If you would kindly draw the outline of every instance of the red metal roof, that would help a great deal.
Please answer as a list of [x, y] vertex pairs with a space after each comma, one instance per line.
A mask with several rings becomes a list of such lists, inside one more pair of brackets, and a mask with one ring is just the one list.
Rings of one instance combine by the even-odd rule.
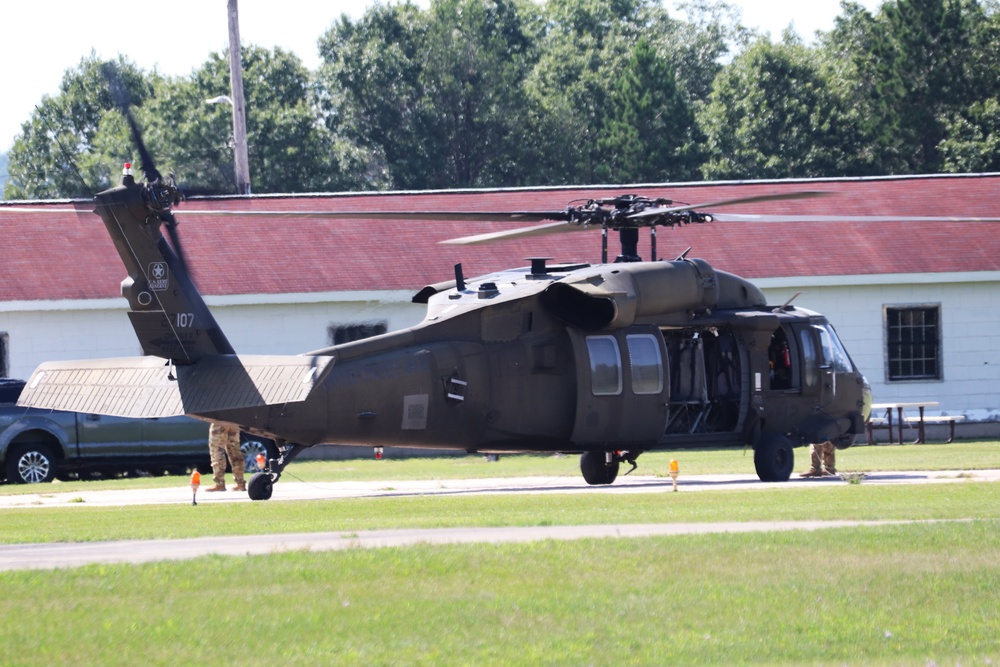
[[[503, 241], [483, 246], [439, 246], [440, 240], [513, 227], [502, 223], [394, 221], [340, 221], [304, 218], [211, 217], [185, 214], [185, 209], [266, 210], [372, 210], [426, 211], [559, 210], [574, 200], [633, 192], [691, 203], [817, 189], [835, 194], [822, 198], [761, 203], [713, 209], [716, 213], [779, 215], [907, 216], [961, 216], [1000, 217], [1000, 174], [893, 178], [700, 183], [671, 186], [277, 196], [188, 201], [175, 208], [187, 257], [202, 293], [216, 295], [379, 290], [417, 290], [424, 285], [453, 278], [453, 265], [462, 261], [466, 277], [527, 264], [523, 258], [546, 255], [559, 262], [600, 261], [600, 232], [561, 234]], [[1000, 271], [1000, 223], [826, 222], [713, 223], [658, 231], [658, 256], [672, 258], [692, 246], [691, 257], [704, 257], [717, 268], [750, 278], [843, 275]], [[25, 202], [0, 203], [0, 301], [98, 299], [118, 296], [124, 270], [99, 218], [91, 213], [40, 215], [8, 210]], [[649, 234], [642, 231], [639, 254], [649, 258]], [[610, 238], [609, 251], [612, 259], [618, 250], [617, 238]], [[38, 209], [52, 204], [32, 203]]]

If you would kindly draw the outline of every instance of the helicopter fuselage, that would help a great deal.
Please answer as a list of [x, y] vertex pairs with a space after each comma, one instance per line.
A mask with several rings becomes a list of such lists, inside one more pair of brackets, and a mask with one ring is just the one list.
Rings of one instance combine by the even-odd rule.
[[335, 360], [320, 389], [303, 403], [206, 415], [303, 444], [327, 443], [453, 449], [493, 453], [524, 451], [608, 451], [629, 459], [646, 450], [697, 446], [754, 445], [764, 432], [781, 434], [794, 445], [829, 440], [846, 447], [862, 429], [871, 394], [824, 316], [800, 309], [767, 307], [759, 290], [742, 278], [716, 271], [700, 259], [671, 262], [558, 266], [503, 272], [474, 279], [460, 287], [451, 283], [425, 288], [417, 298], [429, 302], [426, 320], [412, 328], [310, 353]]
[[[771, 307], [755, 284], [696, 259], [605, 264], [548, 265], [545, 258], [532, 258], [530, 268], [503, 271], [466, 281], [457, 266], [455, 280], [425, 287], [413, 299], [428, 306], [425, 319], [411, 328], [300, 355], [237, 355], [194, 285], [180, 252], [170, 205], [180, 196], [169, 181], [140, 185], [127, 175], [121, 186], [96, 195], [96, 205], [128, 273], [121, 286], [144, 357], [42, 364], [18, 400], [21, 405], [134, 417], [186, 415], [236, 424], [243, 430], [275, 439], [282, 453], [249, 487], [253, 499], [267, 499], [282, 469], [305, 447], [321, 444], [412, 447], [486, 452], [580, 452], [583, 477], [591, 484], [612, 483], [622, 460], [632, 463], [643, 451], [678, 447], [740, 445], [753, 447], [757, 474], [764, 480], [788, 480], [795, 445], [827, 441], [847, 447], [862, 430], [871, 406], [870, 390], [824, 316], [791, 306]], [[673, 224], [674, 208], [652, 210]], [[683, 209], [678, 216], [708, 218]], [[160, 232], [166, 226], [175, 249]]]

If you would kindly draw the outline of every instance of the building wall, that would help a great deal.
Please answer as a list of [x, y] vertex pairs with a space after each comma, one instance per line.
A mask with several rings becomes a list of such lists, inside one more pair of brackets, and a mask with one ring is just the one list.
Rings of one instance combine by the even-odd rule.
[[[423, 318], [426, 307], [410, 303], [411, 294], [407, 292], [366, 292], [317, 295], [288, 295], [234, 299], [218, 297], [207, 299], [214, 315], [235, 349], [244, 354], [298, 354], [329, 346], [329, 326], [383, 322], [389, 331], [414, 325]], [[10, 377], [27, 378], [42, 361], [51, 361], [140, 355], [141, 351], [127, 315], [127, 306], [123, 300], [108, 300], [97, 302], [41, 302], [0, 304], [0, 331], [8, 334]]]

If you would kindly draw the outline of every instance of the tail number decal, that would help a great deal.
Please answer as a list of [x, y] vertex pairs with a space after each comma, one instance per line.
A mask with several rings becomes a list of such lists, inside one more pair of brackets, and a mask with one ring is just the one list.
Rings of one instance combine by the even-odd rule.
[[195, 317], [193, 313], [176, 313], [176, 324], [177, 328], [192, 328], [195, 324]]

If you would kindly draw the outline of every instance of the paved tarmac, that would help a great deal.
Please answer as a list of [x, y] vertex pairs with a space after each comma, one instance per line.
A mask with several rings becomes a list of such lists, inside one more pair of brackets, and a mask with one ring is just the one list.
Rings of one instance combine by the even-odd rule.
[[74, 567], [99, 563], [124, 563], [135, 564], [155, 561], [180, 560], [209, 555], [246, 556], [296, 551], [316, 552], [360, 548], [381, 548], [428, 544], [502, 543], [603, 538], [631, 538], [655, 536], [827, 529], [912, 523], [905, 521], [785, 521], [682, 524], [649, 524], [414, 529], [343, 532], [305, 533], [83, 543], [24, 544], [0, 546], [0, 570], [47, 569]]
[[[522, 542], [549, 539], [572, 539], [762, 531], [811, 530], [906, 523], [871, 521], [793, 521], [689, 524], [658, 524], [422, 529], [259, 535], [239, 537], [107, 542], [0, 545], [0, 570], [61, 568], [97, 563], [140, 563], [161, 560], [178, 560], [213, 554], [237, 556], [294, 551], [315, 551], [431, 544]], [[509, 493], [549, 494], [554, 493], [672, 493], [672, 480], [649, 476], [621, 478], [612, 486], [592, 487], [576, 477], [541, 477], [462, 480], [310, 483], [283, 480], [276, 484], [271, 502], [397, 496], [466, 495]], [[122, 506], [192, 503], [191, 489], [185, 484], [157, 489], [59, 492], [54, 484], [39, 493], [0, 496], [0, 511], [6, 508]], [[692, 492], [713, 489], [828, 489], [848, 482], [841, 477], [806, 479], [796, 477], [784, 483], [764, 483], [750, 475], [690, 475], [679, 478], [678, 492]], [[863, 484], [924, 484], [1000, 482], [1000, 470], [978, 471], [919, 471], [870, 473], [864, 476]], [[198, 504], [250, 502], [245, 493], [198, 493]]]
[[[612, 486], [590, 486], [579, 476], [500, 478], [453, 480], [343, 482], [309, 483], [297, 481], [290, 475], [285, 475], [275, 486], [271, 502], [395, 496], [458, 496], [496, 494], [602, 493], [606, 494], [659, 493], [672, 491], [672, 479], [652, 476], [620, 476]], [[79, 507], [175, 504], [191, 504], [193, 492], [181, 477], [176, 486], [152, 489], [59, 492], [59, 483], [39, 486], [39, 493], [0, 496], [0, 509], [15, 507]], [[787, 482], [764, 483], [754, 475], [681, 475], [678, 480], [678, 492], [730, 489], [810, 488], [819, 489], [845, 484], [848, 477], [804, 478], [794, 476]], [[954, 471], [888, 471], [864, 474], [863, 484], [952, 483], [962, 481], [1000, 481], [1000, 470]], [[245, 493], [225, 492], [208, 493], [202, 490], [197, 495], [198, 504], [237, 502], [251, 502]]]

